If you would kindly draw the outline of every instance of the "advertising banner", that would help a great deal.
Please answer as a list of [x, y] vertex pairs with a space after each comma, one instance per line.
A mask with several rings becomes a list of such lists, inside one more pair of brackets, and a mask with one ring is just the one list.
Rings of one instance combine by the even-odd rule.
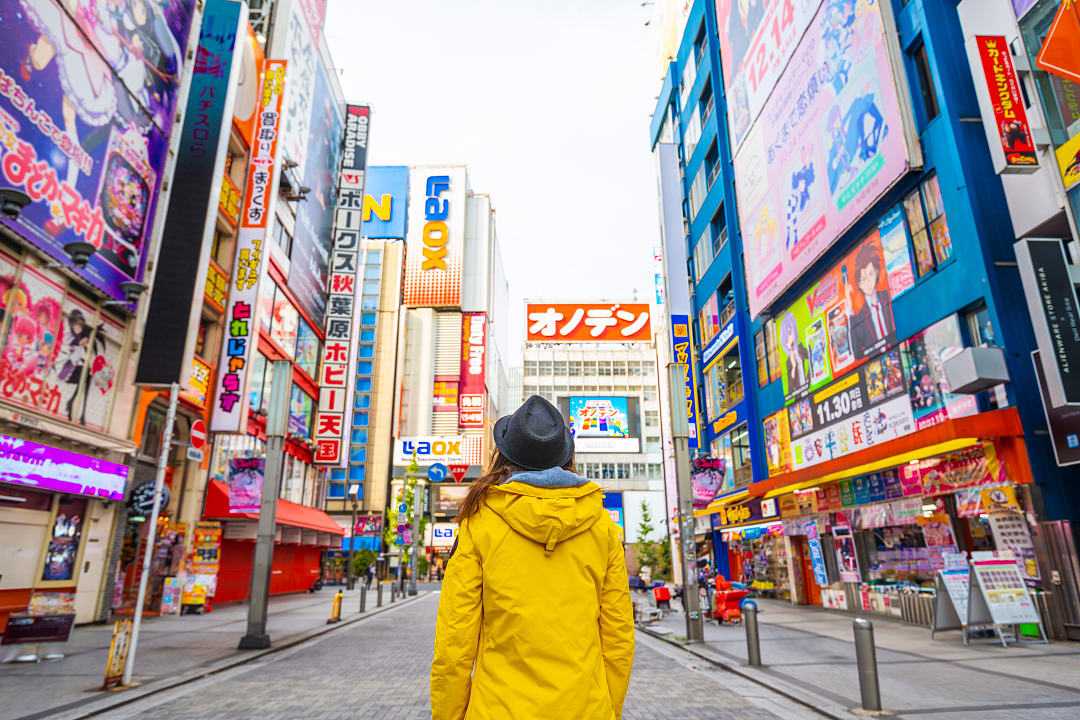
[[964, 346], [958, 315], [951, 315], [911, 337], [903, 345], [908, 377], [908, 386], [917, 430], [932, 426], [948, 420], [972, 415], [978, 412], [977, 400], [974, 395], [951, 394], [944, 368], [945, 361], [962, 350]]
[[[177, 102], [195, 0], [144, 3], [108, 3], [91, 0], [0, 0], [5, 39], [0, 44], [0, 184], [24, 191], [31, 199], [16, 219], [2, 214], [0, 222], [61, 264], [114, 299], [125, 299], [120, 283], [142, 280]], [[96, 250], [85, 267], [77, 270], [63, 246], [76, 242], [90, 243]]]
[[911, 153], [907, 139], [909, 117], [897, 91], [890, 42], [884, 31], [881, 3], [864, 0], [830, 0], [814, 18], [734, 159], [740, 225], [743, 233], [751, 315], [757, 316], [909, 170]]
[[246, 15], [246, 5], [234, 0], [208, 0], [204, 6], [198, 45], [162, 236], [156, 264], [167, 271], [156, 274], [138, 360], [136, 383], [159, 385], [188, 382], [195, 337], [201, 317], [201, 305], [197, 300], [206, 283], [211, 247], [223, 188], [224, 162], [228, 149], [235, 82], [240, 64], [234, 61], [234, 49]]
[[838, 264], [829, 270], [791, 306], [778, 315], [778, 355], [782, 369], [781, 378], [786, 403], [818, 389], [896, 342], [893, 299], [912, 287], [914, 280], [901, 208], [896, 207], [884, 216], [879, 226], [868, 235]]
[[791, 467], [791, 449], [790, 428], [787, 409], [781, 410], [765, 418], [763, 422], [764, 442], [768, 472], [772, 476], [789, 471]]
[[486, 384], [486, 312], [469, 312], [462, 315], [461, 352], [461, 360], [458, 401], [458, 423], [460, 428], [482, 428], [484, 424], [484, 415]]
[[681, 366], [681, 372], [683, 379], [685, 410], [688, 428], [688, 447], [695, 450], [698, 446], [698, 421], [696, 379], [691, 356], [691, 345], [689, 316], [685, 314], [671, 316], [671, 329], [672, 335], [673, 361]]
[[72, 495], [84, 495], [114, 501], [123, 501], [128, 471], [128, 466], [0, 434], [0, 482]]
[[691, 472], [691, 485], [693, 497], [693, 507], [699, 509], [708, 506], [716, 497], [734, 489], [733, 476], [724, 458], [699, 457], [694, 459]]
[[560, 405], [564, 404], [570, 430], [573, 435], [577, 452], [626, 452], [635, 453], [640, 451], [640, 425], [638, 415], [639, 404], [637, 398], [605, 396], [572, 396], [559, 399]]
[[820, 540], [818, 524], [816, 520], [809, 520], [805, 526], [809, 552], [815, 581], [819, 587], [825, 587], [829, 585], [828, 575], [822, 547]]
[[409, 170], [407, 166], [372, 166], [367, 172], [362, 210], [362, 237], [376, 239], [404, 239], [406, 234]]
[[349, 105], [347, 109], [343, 144], [345, 148], [338, 175], [336, 215], [333, 248], [330, 255], [330, 271], [325, 322], [325, 340], [318, 378], [320, 388], [314, 433], [316, 446], [314, 460], [316, 464], [343, 466], [346, 462], [356, 365], [355, 348], [360, 316], [358, 304], [362, 289], [362, 280], [359, 276], [361, 208], [363, 194], [370, 107]]
[[395, 439], [394, 464], [400, 466], [409, 466], [415, 457], [417, 463], [422, 466], [438, 462], [446, 464], [461, 463], [464, 459], [462, 448], [463, 440], [461, 436], [419, 436]]
[[229, 512], [234, 514], [243, 513], [256, 513], [260, 512], [260, 506], [265, 469], [265, 458], [257, 457], [246, 458], [236, 457], [229, 460], [228, 467], [228, 486]]
[[403, 293], [404, 304], [409, 307], [459, 307], [461, 303], [465, 221], [466, 175], [464, 167], [415, 167], [410, 170], [409, 196], [412, 209], [408, 218], [407, 247]]
[[527, 342], [645, 342], [651, 340], [650, 305], [646, 303], [526, 303]]
[[900, 350], [896, 347], [866, 363], [860, 368], [810, 396], [799, 401], [788, 408], [792, 450], [792, 469], [799, 469], [819, 464], [910, 433], [915, 431], [915, 423], [906, 387]]
[[995, 133], [998, 138], [997, 148], [990, 144], [997, 172], [1031, 172], [1038, 167], [1039, 163], [1026, 113], [1017, 75], [1014, 68], [1008, 42], [1004, 36], [976, 35], [975, 40], [982, 66], [984, 78], [995, 120]]
[[[745, 137], [748, 129], [758, 115], [823, 0], [715, 0], [727, 103], [728, 124], [733, 147], [737, 148]], [[838, 46], [851, 32], [851, 22], [843, 7], [849, 3], [829, 1], [830, 11], [838, 13], [832, 29]]]
[[287, 63], [281, 60], [268, 60], [264, 63], [256, 134], [257, 142], [252, 151], [245, 186], [245, 196], [241, 226], [238, 233], [234, 267], [220, 357], [215, 406], [211, 422], [211, 432], [246, 433], [248, 367], [258, 336], [255, 314], [260, 279], [264, 273], [268, 220], [272, 216], [276, 198], [279, 131]]

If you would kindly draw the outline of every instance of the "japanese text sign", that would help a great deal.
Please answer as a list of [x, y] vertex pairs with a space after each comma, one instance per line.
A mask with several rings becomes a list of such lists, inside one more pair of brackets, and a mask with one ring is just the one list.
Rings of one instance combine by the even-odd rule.
[[264, 64], [254, 139], [245, 187], [245, 194], [229, 299], [224, 319], [225, 327], [211, 427], [212, 432], [246, 432], [247, 396], [246, 389], [253, 346], [257, 344], [258, 326], [254, 311], [257, 305], [258, 286], [265, 267], [267, 230], [268, 221], [273, 212], [282, 102], [285, 88], [286, 62], [281, 60], [266, 60]]
[[316, 444], [314, 460], [316, 464], [343, 465], [346, 459], [356, 362], [354, 348], [358, 332], [360, 315], [357, 308], [360, 292], [359, 274], [361, 213], [366, 153], [356, 151], [359, 146], [366, 147], [370, 107], [349, 105], [346, 114], [344, 151], [339, 178], [334, 240], [330, 261], [323, 354], [319, 372], [320, 396], [315, 421], [314, 439]]
[[459, 428], [482, 428], [484, 424], [486, 352], [486, 312], [469, 312], [462, 315], [461, 363], [458, 400]]
[[527, 341], [534, 342], [646, 342], [651, 339], [650, 306], [645, 303], [528, 303], [526, 308], [527, 318]]
[[680, 374], [683, 379], [683, 395], [685, 402], [685, 410], [688, 428], [688, 447], [693, 449], [698, 447], [698, 421], [696, 383], [691, 354], [691, 344], [689, 315], [671, 315], [673, 362], [680, 365]]
[[976, 35], [975, 39], [994, 116], [995, 130], [1001, 153], [991, 144], [992, 152], [999, 172], [1029, 172], [1038, 167], [1038, 160], [1009, 46], [1004, 36], [992, 36]]

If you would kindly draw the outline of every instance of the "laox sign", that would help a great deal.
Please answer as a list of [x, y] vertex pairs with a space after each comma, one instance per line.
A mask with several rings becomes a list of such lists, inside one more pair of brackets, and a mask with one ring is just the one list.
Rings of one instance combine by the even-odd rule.
[[449, 436], [445, 437], [431, 436], [400, 438], [395, 443], [395, 465], [409, 465], [415, 458], [418, 463], [427, 465], [435, 462], [452, 463], [461, 462], [463, 458], [462, 451], [463, 439], [459, 436]]
[[430, 176], [426, 182], [426, 198], [424, 207], [425, 223], [422, 233], [424, 259], [422, 265], [422, 270], [447, 270], [447, 245], [449, 238], [449, 230], [446, 221], [449, 215], [449, 201], [439, 197], [450, 189], [450, 179], [448, 175]]

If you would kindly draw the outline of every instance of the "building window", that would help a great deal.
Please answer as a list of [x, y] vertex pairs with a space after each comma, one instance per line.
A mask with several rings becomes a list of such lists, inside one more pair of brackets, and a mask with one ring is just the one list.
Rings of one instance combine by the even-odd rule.
[[767, 355], [767, 360], [769, 371], [769, 382], [774, 382], [781, 379], [781, 365], [779, 359], [776, 325], [775, 320], [769, 320], [765, 326], [765, 336]]
[[769, 382], [769, 377], [767, 355], [764, 330], [759, 330], [754, 336], [754, 343], [757, 374], [757, 379], [759, 387], [765, 387]]
[[361, 314], [361, 322], [363, 326], [374, 326], [376, 323], [376, 313], [372, 312], [366, 312]]
[[743, 399], [742, 377], [738, 343], [734, 343], [728, 351], [716, 359], [705, 371], [706, 399], [709, 420], [717, 417], [729, 408]]
[[937, 175], [931, 174], [903, 200], [905, 215], [911, 235], [918, 275], [921, 277], [934, 270], [937, 266], [950, 258], [952, 254], [952, 245], [940, 191]]
[[720, 250], [727, 242], [728, 235], [723, 203], [714, 214], [710, 224], [710, 233], [714, 255], [719, 254]]
[[368, 412], [354, 412], [353, 421], [353, 425], [357, 427], [368, 427]]
[[527, 376], [532, 376], [537, 374], [537, 361], [524, 361], [524, 367], [523, 374]]
[[647, 428], [655, 427], [659, 425], [659, 413], [654, 410], [646, 410], [644, 414], [645, 416], [645, 424]]
[[911, 53], [916, 72], [921, 98], [924, 125], [934, 119], [939, 113], [939, 107], [936, 96], [936, 91], [925, 45], [921, 40]]
[[689, 197], [691, 219], [695, 218], [701, 207], [707, 193], [707, 172], [705, 164], [703, 162], [698, 168], [697, 172], [691, 185]]
[[357, 375], [371, 375], [373, 368], [373, 364], [370, 362], [363, 361], [365, 362], [358, 362], [357, 367]]
[[732, 430], [730, 434], [731, 442], [732, 460], [734, 471], [735, 486], [740, 487], [751, 484], [752, 478], [752, 470], [750, 456], [748, 425], [744, 424]]
[[983, 303], [976, 308], [964, 313], [964, 320], [973, 346], [992, 346], [996, 345], [993, 328], [988, 309]]
[[713, 244], [702, 236], [698, 241], [694, 248], [693, 254], [695, 271], [694, 273], [695, 281], [700, 282], [710, 266], [715, 256]]
[[731, 277], [729, 274], [720, 285], [717, 292], [717, 303], [720, 309], [718, 315], [719, 328], [726, 326], [728, 322], [733, 319], [735, 312], [734, 294]]
[[720, 330], [719, 320], [718, 303], [716, 294], [713, 294], [706, 302], [699, 313], [699, 318], [700, 342], [703, 349]]
[[705, 156], [704, 163], [707, 173], [707, 187], [711, 188], [716, 180], [721, 166], [716, 143], [714, 141]]

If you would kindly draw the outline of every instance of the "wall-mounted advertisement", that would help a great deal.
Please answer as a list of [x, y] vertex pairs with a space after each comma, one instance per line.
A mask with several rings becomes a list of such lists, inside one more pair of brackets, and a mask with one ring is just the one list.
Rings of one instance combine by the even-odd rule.
[[[999, 173], [1034, 172], [1038, 167], [1039, 163], [1033, 138], [1024, 107], [1024, 100], [1012, 60], [1010, 47], [1005, 36], [976, 35], [975, 41], [982, 67], [984, 80], [994, 118], [994, 127], [992, 131], [988, 127], [988, 137], [996, 169]], [[997, 142], [992, 141], [995, 135]]]
[[822, 4], [734, 159], [740, 225], [743, 233], [750, 308], [754, 317], [769, 305], [915, 164], [918, 146], [910, 139], [910, 113], [897, 90], [896, 78], [904, 71], [892, 62], [894, 40], [887, 38], [882, 3], [868, 0], [832, 0]]
[[0, 482], [72, 495], [84, 495], [112, 501], [123, 501], [128, 473], [128, 466], [0, 434]]
[[228, 461], [228, 489], [229, 513], [258, 513], [260, 509], [261, 497], [265, 471], [265, 458], [259, 457], [234, 457]]
[[372, 166], [367, 172], [362, 210], [362, 236], [366, 238], [379, 239], [405, 239], [406, 232], [409, 168], [405, 166]]
[[688, 434], [688, 447], [695, 450], [698, 446], [698, 419], [696, 381], [696, 376], [693, 367], [690, 344], [690, 324], [688, 315], [671, 315], [673, 362], [681, 366], [681, 374], [683, 378], [683, 384]]
[[944, 368], [944, 362], [961, 351], [964, 346], [958, 315], [950, 315], [908, 339], [903, 345], [908, 376], [908, 387], [917, 430], [941, 423], [947, 420], [972, 415], [978, 412], [977, 398], [972, 395], [953, 394], [947, 380]]
[[785, 408], [763, 419], [764, 445], [769, 476], [773, 476], [791, 470], [791, 453], [790, 430], [788, 412]]
[[[763, 106], [823, 0], [715, 0], [727, 103], [728, 124], [733, 147], [738, 147]], [[844, 3], [829, 2], [840, 7], [835, 29], [838, 34], [850, 33], [850, 23], [845, 24]]]
[[[26, 192], [31, 201], [16, 218], [0, 216], [4, 225], [114, 299], [125, 299], [119, 284], [142, 279], [177, 101], [195, 1], [191, 0], [145, 3], [107, 3], [90, 0], [0, 0], [4, 37], [0, 47], [0, 184]], [[76, 242], [88, 242], [97, 249], [85, 267], [77, 270], [63, 246]]]
[[568, 421], [575, 443], [575, 451], [579, 453], [640, 453], [640, 403], [638, 398], [622, 396], [568, 396], [559, 398], [558, 402], [560, 409]]
[[526, 305], [527, 341], [548, 343], [561, 342], [639, 342], [651, 340], [650, 306], [646, 303], [545, 303], [533, 302]]
[[838, 264], [829, 270], [791, 306], [778, 315], [779, 356], [785, 401], [789, 403], [823, 386], [896, 342], [893, 299], [912, 287], [914, 279], [901, 208], [895, 207], [883, 217], [878, 227], [867, 236]]
[[410, 169], [409, 196], [412, 207], [408, 220], [407, 247], [403, 293], [403, 303], [409, 307], [459, 307], [461, 303], [465, 220], [466, 175], [464, 167], [414, 167]]
[[734, 489], [734, 477], [732, 469], [725, 458], [702, 457], [694, 459], [691, 474], [691, 485], [693, 497], [693, 507], [698, 509], [706, 507], [717, 497]]
[[482, 428], [484, 424], [484, 415], [486, 392], [486, 312], [469, 312], [462, 315], [462, 339], [458, 402], [458, 423], [460, 428]]

